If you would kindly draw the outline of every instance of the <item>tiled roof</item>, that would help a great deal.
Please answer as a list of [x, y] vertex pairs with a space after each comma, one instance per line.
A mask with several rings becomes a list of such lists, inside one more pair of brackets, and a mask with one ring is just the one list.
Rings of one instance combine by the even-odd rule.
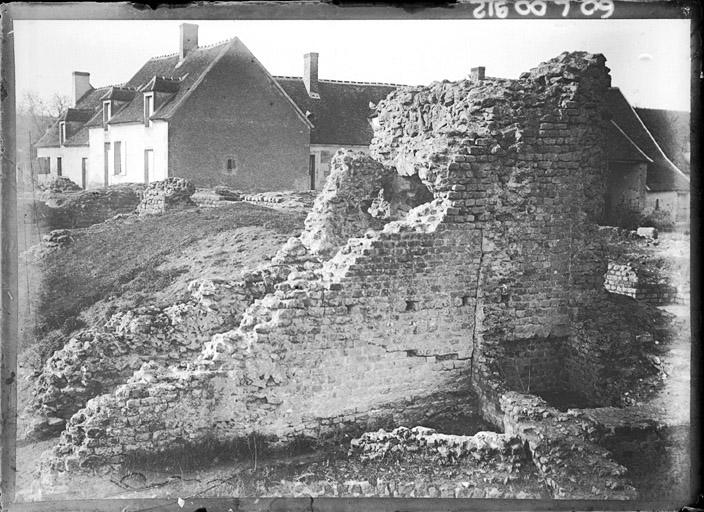
[[609, 161], [636, 162], [652, 162], [652, 160], [644, 153], [638, 147], [626, 134], [612, 118], [607, 127], [607, 158]]
[[84, 123], [90, 119], [94, 114], [93, 110], [87, 109], [81, 109], [69, 108], [64, 114], [61, 119], [66, 122], [79, 122]]
[[89, 128], [85, 123], [80, 129], [65, 142], [65, 146], [71, 146], [69, 147], [78, 146], [85, 146], [89, 145], [89, 136], [88, 132]]
[[141, 88], [141, 92], [156, 92], [175, 93], [179, 91], [180, 80], [171, 78], [160, 77], [154, 76], [145, 86]]
[[690, 112], [642, 108], [634, 109], [667, 157], [681, 170], [687, 174], [690, 173], [689, 148], [690, 138]]
[[[181, 101], [189, 92], [209, 68], [224, 52], [232, 40], [214, 45], [197, 48], [188, 53], [183, 61], [179, 62], [179, 54], [174, 54], [150, 59], [142, 67], [124, 86], [141, 90], [157, 77], [180, 81], [174, 95], [156, 109], [151, 119], [169, 119], [173, 114]], [[114, 124], [136, 122], [143, 122], [143, 94], [136, 94], [134, 99], [113, 115], [109, 123]]]
[[[92, 88], [83, 95], [76, 104], [75, 108], [69, 110], [74, 110], [90, 112], [96, 112], [100, 110], [102, 106], [101, 97], [105, 95], [110, 90], [111, 86], [96, 88]], [[59, 136], [58, 121], [51, 125], [42, 137], [36, 142], [36, 147], [59, 147]], [[65, 145], [70, 146], [88, 145], [87, 131], [83, 134], [85, 125], [65, 141]], [[88, 114], [80, 114], [88, 119]], [[68, 110], [66, 115], [69, 115]]]
[[114, 87], [110, 87], [107, 93], [101, 97], [101, 100], [129, 101], [135, 96], [136, 92], [134, 89], [130, 89], [122, 87], [116, 87], [112, 86]]
[[37, 142], [35, 146], [39, 148], [44, 147], [59, 147], [59, 130], [58, 132], [59, 121], [55, 121], [47, 130]]
[[319, 80], [319, 89], [320, 99], [313, 99], [309, 96], [302, 79], [298, 77], [273, 77], [303, 113], [310, 112], [308, 118], [312, 123], [311, 144], [327, 144], [368, 145], [373, 135], [373, 130], [369, 122], [369, 117], [372, 113], [369, 103], [377, 103], [398, 86], [393, 84], [379, 84], [359, 82], [349, 82], [326, 80]]
[[618, 126], [637, 147], [653, 161], [648, 166], [646, 185], [650, 191], [689, 190], [689, 178], [670, 161], [651, 135], [639, 117], [618, 88], [612, 88], [607, 93], [607, 105], [613, 120]]

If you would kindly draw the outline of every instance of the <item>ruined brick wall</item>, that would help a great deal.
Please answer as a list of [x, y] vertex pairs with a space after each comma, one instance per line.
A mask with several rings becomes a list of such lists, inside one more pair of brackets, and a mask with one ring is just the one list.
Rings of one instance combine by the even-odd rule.
[[[417, 174], [435, 193], [449, 201], [448, 220], [474, 232], [481, 242], [476, 249], [481, 261], [477, 296], [470, 299], [478, 322], [473, 344], [479, 352], [474, 368], [480, 388], [485, 378], [519, 380], [517, 375], [506, 374], [514, 355], [506, 354], [507, 345], [513, 353], [526, 340], [564, 338], [569, 332], [571, 306], [590, 300], [600, 285], [606, 262], [592, 241], [603, 210], [603, 115], [599, 99], [609, 82], [601, 56], [583, 59], [566, 54], [535, 69], [517, 81], [486, 80], [482, 82], [440, 83], [426, 89], [399, 90], [381, 104], [380, 124], [371, 153], [403, 174]], [[551, 359], [541, 375], [551, 379]], [[533, 381], [537, 388], [550, 387], [553, 383]]]
[[[338, 188], [354, 188], [352, 205], [344, 203], [344, 189], [320, 194], [300, 239], [291, 239], [272, 263], [293, 265], [296, 269], [270, 293], [250, 305], [237, 329], [214, 336], [197, 359], [185, 369], [143, 369], [113, 394], [96, 397], [72, 418], [49, 463], [55, 470], [117, 462], [127, 453], [172, 449], [180, 443], [197, 443], [213, 439], [224, 442], [255, 432], [284, 442], [303, 436], [320, 437], [346, 428], [417, 423], [437, 413], [468, 414], [480, 408], [500, 425], [504, 422], [498, 399], [501, 363], [507, 344], [539, 339], [562, 340], [570, 331], [572, 308], [593, 298], [602, 286], [606, 263], [588, 243], [603, 209], [603, 117], [601, 101], [610, 82], [603, 56], [565, 53], [515, 80], [464, 81], [397, 90], [379, 104], [379, 125], [371, 150], [373, 158], [337, 155], [331, 177], [339, 176]], [[417, 179], [433, 194], [433, 200], [416, 206], [401, 221], [370, 217], [358, 206], [383, 195], [383, 180], [394, 172]]]

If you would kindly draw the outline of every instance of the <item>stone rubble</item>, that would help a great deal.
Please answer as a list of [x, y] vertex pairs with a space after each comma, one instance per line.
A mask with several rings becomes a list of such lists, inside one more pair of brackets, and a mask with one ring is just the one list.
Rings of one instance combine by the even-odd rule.
[[[608, 265], [596, 222], [603, 216], [605, 110], [602, 102], [611, 81], [602, 55], [566, 52], [513, 80], [441, 82], [396, 90], [377, 105], [377, 123], [370, 156], [341, 151], [334, 157], [328, 183], [318, 196], [300, 237], [288, 241], [258, 278], [272, 277], [272, 287], [246, 307], [238, 327], [215, 334], [194, 359], [184, 365], [165, 367], [148, 363], [112, 392], [95, 397], [71, 417], [58, 445], [45, 457], [43, 477], [51, 479], [70, 472], [121, 464], [130, 454], [165, 452], [203, 443], [224, 443], [256, 433], [275, 446], [302, 439], [320, 440], [341, 432], [423, 422], [435, 413], [455, 417], [480, 414], [529, 446], [532, 460], [554, 497], [623, 499], [634, 496], [623, 467], [614, 462], [609, 452], [595, 444], [590, 422], [561, 414], [536, 398], [515, 393], [507, 384], [519, 379], [507, 373], [507, 346], [515, 347], [513, 357], [534, 340], [544, 340], [566, 351], [535, 350], [536, 359], [563, 357], [586, 374], [605, 363], [597, 357], [581, 359], [582, 351], [596, 351], [600, 338], [575, 334], [590, 330], [589, 319], [578, 315], [604, 299], [603, 280]], [[549, 388], [564, 384], [543, 370], [534, 386]], [[414, 187], [394, 187], [395, 174], [415, 181]], [[415, 433], [425, 439], [450, 440], [438, 434]], [[584, 382], [575, 378], [567, 384], [578, 386]], [[505, 434], [490, 435], [498, 442]]]
[[58, 230], [52, 230], [47, 234], [42, 237], [43, 243], [44, 241], [46, 247], [51, 248], [56, 248], [67, 247], [73, 243], [73, 239], [71, 235], [71, 231], [67, 229], [60, 229]]

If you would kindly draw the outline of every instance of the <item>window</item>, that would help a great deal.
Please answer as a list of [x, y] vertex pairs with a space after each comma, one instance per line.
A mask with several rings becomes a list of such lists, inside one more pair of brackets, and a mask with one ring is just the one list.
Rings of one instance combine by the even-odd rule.
[[150, 122], [149, 118], [154, 112], [154, 97], [153, 93], [145, 93], [144, 98], [144, 123], [146, 127], [150, 126]]
[[103, 104], [103, 125], [104, 129], [107, 129], [107, 124], [111, 117], [111, 101], [104, 101]]
[[50, 172], [50, 159], [47, 157], [40, 157], [37, 159], [38, 163], [38, 169], [37, 173], [40, 174], [49, 174]]
[[59, 123], [59, 142], [61, 146], [63, 146], [66, 140], [66, 128], [65, 121], [64, 123], [63, 121]]
[[228, 157], [226, 160], [226, 166], [225, 170], [226, 174], [233, 175], [235, 175], [237, 170], [237, 163], [235, 158], [233, 157]]
[[113, 153], [114, 159], [114, 175], [118, 175], [122, 174], [122, 144], [119, 140], [114, 143]]
[[62, 176], [62, 157], [57, 157], [56, 165], [57, 175], [58, 176]]

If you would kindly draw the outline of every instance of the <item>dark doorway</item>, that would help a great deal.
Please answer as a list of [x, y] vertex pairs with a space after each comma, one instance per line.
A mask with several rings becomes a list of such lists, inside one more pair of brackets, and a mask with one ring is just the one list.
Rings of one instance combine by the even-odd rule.
[[81, 187], [85, 189], [87, 185], [87, 158], [82, 158], [81, 163], [81, 170], [82, 174], [81, 181], [82, 179]]
[[312, 154], [309, 157], [309, 165], [310, 185], [310, 189], [315, 191], [316, 171], [315, 166], [316, 160], [315, 156], [316, 155]]

